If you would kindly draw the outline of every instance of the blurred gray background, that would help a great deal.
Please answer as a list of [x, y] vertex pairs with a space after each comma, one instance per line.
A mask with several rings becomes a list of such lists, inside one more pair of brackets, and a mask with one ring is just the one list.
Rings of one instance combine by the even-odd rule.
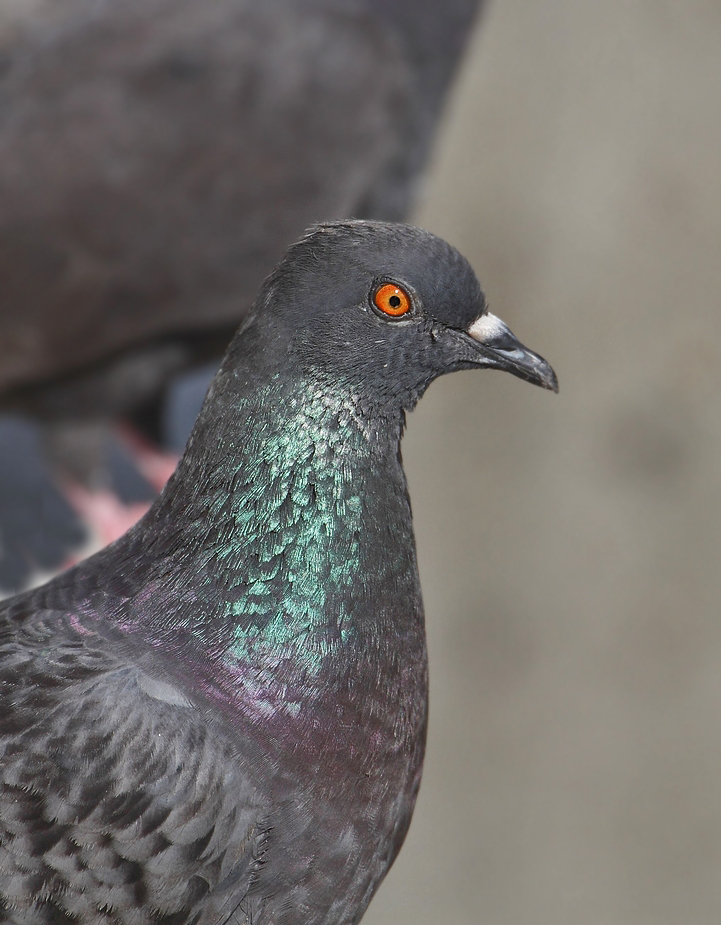
[[718, 559], [721, 524], [721, 4], [716, 0], [545, 0], [492, 0], [481, 21], [446, 121], [417, 222], [452, 241], [475, 265], [492, 306], [523, 341], [553, 362], [562, 386], [558, 398], [496, 373], [463, 373], [435, 385], [410, 421], [404, 452], [412, 490], [431, 651], [431, 722], [424, 785], [406, 846], [364, 921], [369, 925], [437, 923], [507, 925], [690, 925], [721, 922], [721, 564]]

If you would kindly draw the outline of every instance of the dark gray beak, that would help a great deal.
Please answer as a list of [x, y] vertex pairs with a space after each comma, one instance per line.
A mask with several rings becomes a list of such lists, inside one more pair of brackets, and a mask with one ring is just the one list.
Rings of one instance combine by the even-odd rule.
[[554, 370], [542, 357], [525, 347], [499, 318], [487, 312], [478, 317], [470, 326], [466, 332], [473, 340], [486, 361], [483, 365], [504, 370], [529, 382], [558, 393], [558, 382]]

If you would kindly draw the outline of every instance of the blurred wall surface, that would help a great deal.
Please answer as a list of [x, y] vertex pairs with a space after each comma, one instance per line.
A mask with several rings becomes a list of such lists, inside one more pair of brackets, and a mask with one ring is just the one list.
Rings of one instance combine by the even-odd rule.
[[545, 0], [494, 0], [483, 17], [446, 123], [418, 223], [447, 237], [472, 260], [495, 312], [528, 344], [553, 362], [562, 386], [558, 398], [500, 373], [463, 373], [436, 384], [412, 418], [404, 445], [417, 529], [431, 650], [431, 719], [425, 780], [406, 846], [365, 920], [369, 925], [710, 925], [721, 921], [721, 276], [721, 4], [716, 0]]

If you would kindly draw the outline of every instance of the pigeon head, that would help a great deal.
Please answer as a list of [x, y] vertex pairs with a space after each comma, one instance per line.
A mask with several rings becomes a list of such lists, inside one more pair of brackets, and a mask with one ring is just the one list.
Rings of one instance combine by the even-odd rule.
[[235, 340], [229, 360], [237, 370], [248, 363], [265, 365], [271, 371], [288, 371], [328, 383], [361, 397], [362, 402], [385, 412], [411, 409], [435, 377], [457, 370], [480, 367], [502, 369], [542, 387], [557, 390], [556, 376], [545, 360], [522, 345], [501, 320], [487, 312], [485, 298], [471, 265], [454, 248], [430, 233], [408, 225], [366, 221], [347, 221], [314, 226], [286, 255], [262, 289], [254, 312]]

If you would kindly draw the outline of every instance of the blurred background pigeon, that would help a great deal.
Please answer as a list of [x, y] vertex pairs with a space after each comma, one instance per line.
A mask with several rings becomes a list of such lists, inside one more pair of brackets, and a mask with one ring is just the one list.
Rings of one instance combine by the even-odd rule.
[[480, 0], [302, 0], [58, 0], [36, 3], [20, 0], [0, 12], [0, 410], [0, 590], [14, 591], [70, 562], [91, 540], [102, 546], [134, 521], [166, 479], [184, 443], [215, 365], [257, 288], [287, 246], [311, 221], [351, 216], [399, 220], [408, 214], [442, 104]]

